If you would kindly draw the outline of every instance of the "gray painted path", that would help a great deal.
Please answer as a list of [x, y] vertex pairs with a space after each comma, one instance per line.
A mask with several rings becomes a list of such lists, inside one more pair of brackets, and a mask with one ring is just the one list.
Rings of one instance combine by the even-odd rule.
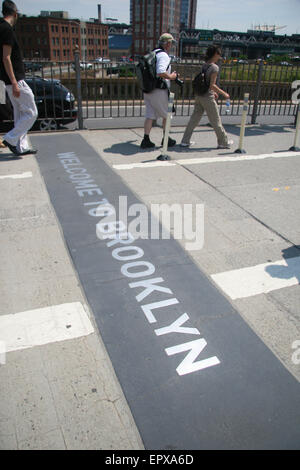
[[[89, 215], [85, 202], [95, 201], [94, 197], [86, 198], [79, 196], [70, 177], [63, 167], [58, 154], [73, 152], [96, 185], [111, 204], [116, 205], [119, 195], [127, 195], [129, 203], [139, 202], [133, 192], [80, 135], [75, 133], [69, 136], [62, 135], [33, 137], [33, 143], [44, 150], [37, 159], [70, 253], [98, 327], [146, 448], [153, 449], [299, 449], [300, 435], [300, 404], [299, 383], [242, 318], [232, 305], [174, 240], [138, 240], [133, 244], [144, 251], [142, 260], [156, 266], [152, 277], [163, 279], [162, 285], [169, 289], [168, 293], [154, 291], [140, 303], [135, 297], [141, 292], [141, 288], [129, 287], [129, 283], [147, 278], [130, 279], [122, 274], [121, 267], [127, 262], [114, 259], [106, 242], [96, 237], [97, 218]], [[193, 362], [218, 357], [218, 364], [180, 376], [176, 370], [188, 353], [187, 343], [204, 339], [206, 343]], [[200, 334], [174, 333], [158, 336], [155, 331], [172, 323], [186, 313], [189, 319], [184, 326], [197, 329]], [[145, 315], [146, 306], [156, 302], [165, 302], [163, 307], [152, 309], [156, 321], [151, 324]], [[166, 306], [169, 299], [176, 299], [177, 303]]]

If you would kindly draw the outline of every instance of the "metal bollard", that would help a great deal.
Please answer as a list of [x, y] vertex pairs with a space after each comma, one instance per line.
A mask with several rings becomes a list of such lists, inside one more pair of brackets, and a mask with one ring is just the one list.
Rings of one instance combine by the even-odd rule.
[[296, 122], [296, 126], [294, 140], [294, 145], [288, 150], [293, 151], [300, 151], [300, 149], [298, 146], [297, 148], [297, 143], [299, 131], [300, 125], [300, 105], [298, 105], [297, 117]]
[[167, 154], [168, 141], [169, 137], [170, 126], [171, 126], [172, 113], [174, 98], [174, 93], [170, 93], [168, 104], [168, 113], [167, 115], [165, 128], [163, 146], [163, 152], [158, 158], [157, 156], [157, 160], [170, 160], [170, 158]]
[[243, 148], [243, 141], [245, 133], [245, 128], [247, 116], [248, 108], [249, 97], [249, 93], [245, 93], [244, 95], [244, 99], [243, 108], [241, 125], [239, 142], [239, 146], [235, 153], [246, 153], [246, 152]]
[[264, 60], [260, 59], [258, 72], [258, 76], [256, 86], [254, 100], [252, 116], [251, 120], [251, 124], [255, 124], [258, 113], [258, 107], [260, 95], [261, 85], [262, 81], [263, 67], [263, 61]]
[[79, 48], [76, 44], [75, 48], [76, 46], [74, 53], [75, 63], [76, 83], [77, 94], [78, 110], [78, 123], [79, 129], [83, 129], [83, 117], [82, 104], [81, 83], [80, 62], [80, 53]]

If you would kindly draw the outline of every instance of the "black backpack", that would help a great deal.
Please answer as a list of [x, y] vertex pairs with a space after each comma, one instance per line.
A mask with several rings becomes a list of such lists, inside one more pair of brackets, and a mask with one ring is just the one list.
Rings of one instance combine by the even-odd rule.
[[204, 95], [208, 91], [211, 83], [207, 83], [206, 74], [210, 66], [209, 64], [208, 67], [204, 64], [202, 67], [201, 72], [197, 74], [195, 78], [193, 79], [192, 86], [194, 95], [199, 96]]
[[136, 73], [139, 85], [143, 92], [148, 93], [152, 91], [156, 88], [164, 89], [167, 88], [166, 82], [161, 78], [156, 76], [156, 70], [157, 54], [164, 51], [163, 49], [159, 49], [150, 52], [144, 56], [140, 57], [139, 61], [136, 67]]

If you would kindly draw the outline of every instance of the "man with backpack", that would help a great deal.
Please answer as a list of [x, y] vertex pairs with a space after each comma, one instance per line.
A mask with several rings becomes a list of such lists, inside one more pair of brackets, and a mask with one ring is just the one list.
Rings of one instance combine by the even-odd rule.
[[193, 86], [195, 97], [195, 107], [183, 136], [181, 144], [182, 147], [190, 147], [193, 143], [190, 139], [195, 128], [198, 124], [205, 110], [217, 137], [218, 149], [225, 149], [230, 148], [234, 141], [229, 140], [222, 124], [216, 100], [220, 93], [228, 101], [230, 97], [229, 94], [220, 88], [218, 84], [219, 67], [216, 63], [221, 59], [221, 48], [215, 45], [213, 45], [208, 47], [206, 54], [206, 62], [203, 66], [201, 71], [194, 80]]
[[[153, 148], [155, 145], [150, 139], [149, 135], [154, 121], [160, 117], [163, 119], [163, 126], [164, 130], [168, 111], [168, 100], [170, 84], [170, 80], [176, 80], [177, 76], [176, 72], [171, 72], [171, 60], [169, 56], [169, 52], [175, 41], [172, 35], [168, 33], [161, 34], [159, 41], [159, 48], [149, 54], [150, 61], [153, 56], [152, 63], [155, 68], [155, 73], [152, 73], [152, 83], [147, 83], [147, 88], [145, 82], [143, 88], [144, 94], [144, 98], [146, 109], [144, 127], [144, 137], [141, 143], [141, 148]], [[177, 142], [169, 137], [168, 142], [168, 146], [174, 146]], [[151, 79], [151, 70], [149, 75]], [[150, 78], [148, 81], [151, 82]]]

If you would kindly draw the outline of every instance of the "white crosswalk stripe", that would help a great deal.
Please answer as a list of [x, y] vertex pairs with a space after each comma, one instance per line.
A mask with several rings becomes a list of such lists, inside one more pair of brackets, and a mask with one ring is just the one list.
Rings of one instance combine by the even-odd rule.
[[299, 257], [289, 258], [270, 263], [259, 264], [259, 265], [232, 270], [211, 275], [214, 282], [232, 299], [236, 299], [248, 297], [299, 284], [300, 282], [300, 255]]
[[244, 155], [224, 156], [208, 157], [194, 158], [190, 158], [167, 161], [157, 161], [142, 163], [121, 164], [113, 165], [113, 168], [117, 170], [130, 170], [136, 168], [144, 168], [144, 169], [161, 166], [167, 166], [165, 167], [173, 166], [177, 164], [182, 165], [207, 164], [212, 163], [219, 163], [238, 162], [243, 161], [243, 162], [255, 160], [261, 160], [275, 158], [283, 158], [298, 157], [300, 156], [300, 152], [289, 151], [287, 152], [282, 152], [266, 154], [250, 155], [242, 154]]
[[58, 342], [79, 337], [86, 336], [95, 331], [81, 302], [74, 302], [54, 306], [31, 310], [14, 314], [4, 315], [0, 316], [0, 340], [3, 348], [3, 343], [5, 346], [5, 352], [7, 352], [30, 348], [50, 343]]

